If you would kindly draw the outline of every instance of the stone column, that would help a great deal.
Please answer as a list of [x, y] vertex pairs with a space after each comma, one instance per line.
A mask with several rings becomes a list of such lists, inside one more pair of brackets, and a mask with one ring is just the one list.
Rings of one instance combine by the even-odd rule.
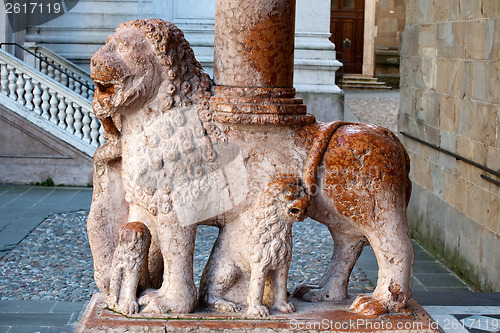
[[295, 0], [216, 0], [214, 56], [214, 95], [210, 101], [215, 120], [222, 122], [253, 124], [274, 124], [283, 125], [311, 123], [315, 121], [313, 115], [306, 115], [306, 108], [301, 99], [295, 98], [293, 83]]

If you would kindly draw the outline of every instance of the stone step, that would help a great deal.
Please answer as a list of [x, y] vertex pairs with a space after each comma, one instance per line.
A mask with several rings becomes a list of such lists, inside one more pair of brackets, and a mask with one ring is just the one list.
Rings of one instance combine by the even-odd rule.
[[347, 74], [349, 75], [344, 75], [342, 85], [342, 89], [376, 89], [385, 90], [392, 89], [391, 87], [386, 85], [385, 83], [380, 81], [375, 77], [366, 76], [357, 74]]
[[372, 85], [374, 86], [368, 85], [357, 85], [343, 84], [342, 87], [342, 89], [355, 89], [364, 90], [362, 89], [371, 90], [390, 90], [393, 89], [389, 86], [380, 86]]

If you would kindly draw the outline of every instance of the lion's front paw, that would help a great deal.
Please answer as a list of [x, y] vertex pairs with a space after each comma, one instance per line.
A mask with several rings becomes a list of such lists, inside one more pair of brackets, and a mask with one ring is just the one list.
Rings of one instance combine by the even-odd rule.
[[294, 306], [293, 303], [289, 302], [281, 302], [283, 303], [279, 303], [275, 304], [276, 309], [281, 312], [286, 313], [292, 313], [296, 311]]
[[167, 293], [162, 293], [160, 288], [157, 290], [149, 289], [144, 291], [142, 295], [139, 299], [139, 305], [143, 306], [142, 312], [147, 313], [163, 314], [168, 313], [189, 313], [193, 311], [194, 307], [194, 302], [189, 301], [192, 299], [184, 298], [176, 298], [172, 296]]
[[336, 301], [341, 300], [346, 298], [346, 295], [339, 293], [333, 293], [327, 288], [312, 284], [305, 284], [300, 286], [293, 292], [292, 296], [303, 300], [308, 302], [329, 301]]
[[228, 313], [234, 313], [239, 311], [242, 309], [236, 304], [222, 299], [218, 299], [214, 302], [213, 306], [216, 311], [218, 311]]
[[115, 309], [116, 309], [116, 311], [121, 313], [125, 315], [129, 315], [134, 314], [139, 312], [139, 306], [136, 300], [128, 299], [126, 299], [122, 301], [120, 300], [118, 304]]
[[164, 314], [169, 313], [173, 311], [168, 302], [159, 296], [155, 296], [148, 294], [140, 298], [139, 304], [144, 307], [142, 311], [143, 313]]
[[352, 304], [350, 308], [353, 312], [361, 313], [361, 314], [370, 316], [375, 315], [379, 315], [389, 312], [383, 301], [372, 296], [368, 295], [359, 295]]
[[264, 317], [268, 317], [270, 314], [269, 310], [266, 306], [262, 305], [257, 305], [253, 306], [249, 306], [247, 311], [247, 315], [248, 314], [252, 316]]

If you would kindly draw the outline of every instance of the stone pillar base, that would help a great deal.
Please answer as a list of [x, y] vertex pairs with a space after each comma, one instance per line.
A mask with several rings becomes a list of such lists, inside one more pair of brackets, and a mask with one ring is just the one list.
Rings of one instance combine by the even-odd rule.
[[442, 332], [436, 323], [415, 300], [411, 299], [405, 313], [383, 315], [379, 317], [360, 315], [347, 310], [353, 299], [332, 303], [309, 303], [293, 299], [297, 312], [290, 314], [284, 314], [273, 312], [271, 316], [263, 319], [246, 317], [233, 314], [223, 314], [207, 311], [199, 311], [192, 314], [176, 315], [166, 315], [162, 318], [158, 315], [152, 315], [148, 318], [136, 316], [126, 317], [106, 309], [100, 294], [96, 293], [92, 298], [77, 328], [76, 333], [85, 332], [192, 332], [196, 331], [209, 332], [303, 332], [307, 331], [320, 332], [324, 331], [335, 332]]
[[291, 88], [244, 88], [236, 87], [214, 86], [214, 95], [210, 100], [210, 106], [213, 113], [214, 120], [225, 123], [242, 124], [262, 124], [285, 125], [296, 125], [300, 126], [315, 123], [315, 117], [306, 113], [306, 106], [300, 98], [295, 98], [295, 89]]

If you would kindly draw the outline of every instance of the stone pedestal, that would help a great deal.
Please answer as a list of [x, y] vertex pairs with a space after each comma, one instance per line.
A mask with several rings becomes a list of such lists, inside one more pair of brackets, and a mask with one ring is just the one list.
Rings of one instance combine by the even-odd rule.
[[414, 299], [410, 300], [405, 313], [397, 313], [378, 316], [365, 316], [348, 311], [352, 298], [336, 303], [325, 302], [321, 303], [309, 303], [293, 299], [292, 300], [298, 312], [291, 314], [273, 314], [269, 317], [264, 319], [223, 314], [212, 312], [198, 311], [191, 314], [175, 315], [165, 315], [161, 318], [157, 315], [153, 315], [149, 318], [132, 316], [126, 317], [106, 309], [98, 292], [92, 298], [77, 328], [76, 333], [89, 332], [229, 332], [320, 332], [324, 331], [337, 332], [442, 332], [436, 323]]

